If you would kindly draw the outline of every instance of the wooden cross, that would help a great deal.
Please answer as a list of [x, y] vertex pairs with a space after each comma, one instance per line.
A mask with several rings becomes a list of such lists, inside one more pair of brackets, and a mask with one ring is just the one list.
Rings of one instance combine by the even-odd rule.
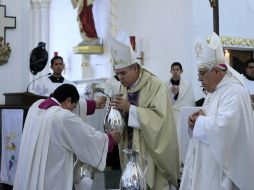
[[215, 33], [219, 36], [219, 4], [218, 0], [209, 0], [210, 4], [210, 5], [213, 9], [213, 28]]
[[0, 36], [2, 36], [4, 41], [4, 45], [5, 43], [5, 39], [6, 29], [8, 28], [12, 28], [10, 29], [16, 28], [16, 17], [14, 17], [6, 16], [6, 6], [4, 5], [0, 5]]

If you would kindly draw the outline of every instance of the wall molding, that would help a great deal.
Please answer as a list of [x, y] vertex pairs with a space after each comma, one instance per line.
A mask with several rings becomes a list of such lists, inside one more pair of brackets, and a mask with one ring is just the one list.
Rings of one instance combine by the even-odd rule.
[[223, 47], [226, 48], [248, 49], [254, 49], [254, 39], [239, 38], [233, 37], [221, 36], [223, 37], [220, 37]]

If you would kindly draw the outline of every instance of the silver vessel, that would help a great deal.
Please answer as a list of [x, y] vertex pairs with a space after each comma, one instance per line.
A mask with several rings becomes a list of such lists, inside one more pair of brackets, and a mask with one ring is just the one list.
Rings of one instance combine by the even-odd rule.
[[94, 178], [94, 173], [93, 168], [89, 165], [84, 163], [77, 159], [75, 163], [74, 162], [74, 167], [73, 182], [76, 190], [91, 190]]
[[113, 131], [117, 131], [121, 133], [123, 133], [125, 123], [121, 113], [120, 111], [111, 106], [108, 106], [105, 118], [104, 119], [104, 131], [107, 133]]
[[[103, 124], [104, 126], [104, 131], [107, 133], [112, 131], [116, 131], [122, 133], [123, 133], [124, 128], [125, 124], [123, 117], [121, 112], [112, 106], [110, 104], [107, 108], [107, 109]], [[116, 96], [120, 96], [123, 94], [119, 94], [114, 96], [110, 96], [103, 91], [101, 90], [99, 91], [106, 95], [110, 102], [111, 102], [112, 98]]]
[[127, 154], [128, 161], [123, 171], [120, 181], [120, 190], [146, 190], [146, 182], [145, 175], [147, 168], [147, 162], [144, 158], [144, 169], [143, 171], [140, 162], [140, 154], [136, 151], [129, 149], [124, 149], [126, 150], [122, 150]]

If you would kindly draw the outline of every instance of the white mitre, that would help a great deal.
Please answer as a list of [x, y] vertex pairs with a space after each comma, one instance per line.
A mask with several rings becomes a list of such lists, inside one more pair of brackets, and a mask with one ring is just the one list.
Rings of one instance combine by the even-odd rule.
[[138, 61], [132, 47], [131, 46], [130, 42], [129, 37], [126, 32], [122, 31], [120, 32], [119, 32], [116, 38], [111, 37], [110, 39], [110, 43], [111, 53], [113, 61], [113, 65], [114, 69], [120, 69], [125, 68], [132, 65], [136, 63], [138, 63]]
[[226, 63], [222, 46], [221, 41], [219, 37], [216, 33], [213, 32], [210, 38], [211, 39], [208, 39], [206, 43], [204, 43], [199, 40], [196, 41], [195, 46], [195, 51], [198, 62], [198, 70], [211, 69], [215, 67], [216, 67], [224, 71], [225, 71], [226, 69], [228, 74], [232, 74], [241, 84], [244, 84], [244, 81], [242, 75], [235, 70], [229, 65]]
[[204, 43], [200, 41], [200, 40], [196, 42], [195, 47], [196, 56], [198, 61], [198, 69], [202, 69], [206, 68], [207, 69], [211, 69], [219, 65], [220, 64], [225, 64], [225, 59], [224, 54], [220, 40], [220, 38], [216, 35], [218, 34], [213, 33], [208, 41], [209, 42]]

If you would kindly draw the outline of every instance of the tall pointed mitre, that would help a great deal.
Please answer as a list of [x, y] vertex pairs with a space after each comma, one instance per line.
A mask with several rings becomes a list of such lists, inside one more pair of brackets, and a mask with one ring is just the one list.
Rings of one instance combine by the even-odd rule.
[[196, 57], [198, 58], [198, 69], [204, 69], [202, 68], [210, 69], [215, 67], [221, 64], [224, 64], [225, 62], [224, 54], [219, 36], [215, 33], [213, 33], [208, 41], [209, 42], [204, 43], [200, 40], [197, 40], [195, 46]]
[[126, 32], [122, 31], [120, 31], [116, 37], [117, 38], [110, 37], [110, 43], [111, 53], [113, 60], [113, 65], [114, 69], [118, 69], [125, 68], [132, 65], [136, 63], [138, 63], [135, 53], [132, 48], [129, 39], [129, 37]]
[[227, 71], [228, 73], [233, 75], [241, 84], [245, 84], [244, 83], [242, 75], [235, 70], [229, 65], [226, 63], [222, 46], [221, 41], [219, 37], [216, 33], [213, 32], [210, 38], [211, 39], [208, 39], [206, 43], [204, 43], [200, 40], [196, 40], [195, 46], [195, 50], [198, 64], [198, 70], [211, 69], [215, 67], [216, 67], [224, 71], [228, 70]]

